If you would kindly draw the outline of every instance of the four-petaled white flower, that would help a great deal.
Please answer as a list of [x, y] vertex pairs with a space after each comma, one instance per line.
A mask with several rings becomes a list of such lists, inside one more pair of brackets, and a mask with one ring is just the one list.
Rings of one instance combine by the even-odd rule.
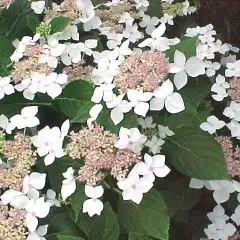
[[141, 90], [128, 89], [127, 94], [127, 96], [130, 102], [132, 107], [134, 107], [134, 112], [138, 115], [145, 117], [149, 109], [149, 103], [146, 103], [153, 97], [153, 93], [149, 92], [144, 92]]
[[162, 147], [165, 142], [165, 141], [160, 138], [159, 138], [156, 136], [152, 136], [151, 140], [146, 141], [145, 146], [149, 147], [149, 150], [154, 154], [159, 153]]
[[35, 1], [31, 2], [31, 8], [33, 9], [36, 14], [42, 14], [45, 6], [45, 1]]
[[141, 118], [138, 119], [138, 124], [141, 125], [142, 128], [144, 129], [151, 128], [155, 128], [156, 124], [154, 122], [153, 124], [153, 119], [150, 115], [150, 117], [146, 117], [145, 119]]
[[173, 18], [173, 16], [172, 15], [164, 14], [164, 16], [160, 18], [160, 22], [164, 24], [174, 25]]
[[110, 115], [111, 118], [115, 125], [116, 125], [121, 122], [124, 118], [124, 113], [125, 113], [129, 112], [132, 108], [131, 103], [130, 104], [127, 100], [123, 100], [123, 98], [125, 94], [123, 94], [116, 96], [114, 93], [112, 100], [108, 102], [106, 102], [107, 107], [110, 109], [112, 109]]
[[10, 118], [10, 122], [19, 129], [23, 129], [27, 127], [31, 128], [36, 126], [40, 124], [40, 122], [36, 115], [38, 112], [38, 107], [36, 106], [29, 106], [31, 107], [26, 107], [21, 110], [21, 114], [14, 115], [14, 116]]
[[156, 28], [155, 26], [158, 25], [159, 21], [160, 20], [156, 17], [150, 17], [149, 15], [145, 15], [142, 17], [142, 21], [139, 23], [139, 27], [140, 26], [143, 28], [147, 27], [146, 28], [146, 30], [145, 30], [147, 34], [151, 35], [152, 33]]
[[31, 188], [33, 188], [39, 190], [43, 189], [45, 185], [46, 179], [46, 175], [45, 173], [43, 174], [37, 172], [33, 172], [29, 175], [26, 175], [23, 180], [23, 187], [22, 191], [25, 193], [28, 193]]
[[227, 77], [231, 77], [235, 76], [236, 77], [240, 77], [240, 60], [237, 61], [233, 62], [235, 63], [228, 63], [226, 64], [227, 68], [225, 71], [225, 76]]
[[213, 95], [212, 94], [213, 99], [217, 101], [222, 101], [226, 96], [227, 98], [228, 94], [226, 90], [227, 89], [230, 87], [229, 83], [225, 81], [225, 77], [219, 74], [218, 75], [216, 78], [216, 83], [213, 84], [211, 88], [211, 91], [217, 93]]
[[230, 106], [225, 108], [224, 113], [223, 111], [223, 115], [224, 115], [230, 118], [231, 119], [233, 119], [237, 121], [240, 121], [240, 103], [239, 103], [232, 101], [230, 104]]
[[168, 126], [166, 126], [158, 125], [159, 135], [161, 139], [165, 139], [167, 136], [173, 136], [174, 134], [175, 133], [171, 130], [170, 130]]
[[185, 86], [187, 83], [188, 77], [187, 75], [194, 77], [205, 74], [205, 63], [200, 59], [196, 57], [190, 57], [186, 62], [186, 58], [185, 55], [181, 52], [177, 50], [176, 49], [174, 56], [174, 63], [171, 63], [170, 66], [169, 72], [171, 73], [175, 73], [174, 78], [174, 83], [176, 87], [178, 90]]
[[153, 186], [153, 184], [152, 179], [145, 177], [140, 178], [139, 173], [138, 175], [135, 171], [131, 171], [126, 179], [119, 181], [117, 184], [120, 189], [124, 191], [122, 192], [123, 200], [131, 200], [137, 204], [141, 204], [139, 203], [141, 202], [143, 197], [143, 193], [147, 193]]
[[44, 201], [44, 197], [42, 197], [35, 200], [34, 199], [30, 199], [26, 205], [25, 208], [27, 212], [26, 219], [26, 223], [27, 227], [30, 232], [34, 232], [36, 230], [38, 223], [38, 218], [45, 218], [48, 214], [50, 210], [50, 204]]
[[216, 130], [218, 130], [224, 127], [227, 124], [224, 121], [220, 120], [216, 117], [212, 115], [213, 116], [211, 116], [207, 118], [207, 122], [202, 123], [200, 126], [201, 129], [208, 132], [208, 133], [212, 134], [216, 132]]
[[148, 38], [146, 39], [138, 45], [141, 48], [148, 46], [149, 47], [153, 50], [165, 51], [168, 50], [170, 45], [174, 45], [178, 43], [179, 43], [180, 40], [176, 38], [177, 39], [169, 39], [165, 37], [162, 37], [166, 30], [166, 25], [162, 23], [162, 24], [151, 33], [151, 38]]
[[144, 142], [145, 143], [147, 139], [147, 138], [145, 135], [141, 134], [138, 128], [133, 128], [129, 129], [122, 127], [121, 128], [119, 134], [119, 140], [115, 143], [115, 147], [121, 149], [129, 149], [136, 153], [140, 152], [142, 150]]
[[91, 217], [95, 215], [95, 214], [100, 215], [103, 209], [103, 205], [102, 201], [97, 198], [99, 198], [103, 196], [104, 190], [102, 186], [96, 186], [96, 187], [88, 185], [85, 185], [85, 193], [88, 198], [90, 198], [83, 203], [83, 213], [89, 213], [87, 214]]
[[11, 123], [6, 116], [2, 114], [1, 116], [0, 114], [0, 128], [1, 128], [6, 131], [7, 134], [11, 134], [12, 132], [16, 127], [16, 126]]
[[26, 240], [46, 240], [46, 238], [44, 237], [47, 233], [48, 225], [41, 225], [43, 226], [39, 226], [35, 231], [30, 233], [27, 238]]
[[101, 85], [95, 88], [93, 95], [91, 99], [92, 102], [96, 103], [100, 103], [102, 100], [102, 98], [105, 102], [112, 101], [114, 93], [113, 95], [113, 88], [115, 88], [115, 85], [113, 84], [101, 84]]
[[183, 111], [185, 108], [185, 106], [182, 98], [180, 94], [176, 92], [174, 92], [174, 88], [172, 82], [168, 79], [160, 86], [155, 89], [153, 93], [154, 94], [154, 98], [151, 99], [150, 104], [150, 110], [159, 111], [163, 109], [165, 104], [166, 110], [170, 113], [177, 113]]
[[150, 156], [149, 154], [145, 154], [144, 157], [145, 164], [143, 161], [139, 162], [133, 167], [132, 171], [136, 172], [138, 174], [148, 178], [153, 182], [155, 181], [155, 176], [162, 178], [168, 175], [170, 171], [170, 168], [165, 165], [165, 156], [163, 155], [157, 154], [159, 155]]
[[71, 167], [69, 167], [66, 172], [65, 172], [62, 174], [65, 179], [62, 182], [61, 194], [64, 201], [71, 195], [75, 192], [76, 188], [76, 181], [74, 175], [74, 169]]
[[37, 147], [37, 152], [40, 157], [46, 156], [45, 157], [44, 159], [45, 165], [49, 165], [53, 163], [55, 159], [56, 158], [60, 158], [64, 156], [65, 154], [62, 148], [63, 141], [65, 136], [67, 135], [70, 125], [69, 120], [66, 120], [62, 125], [61, 130], [57, 127], [49, 128], [51, 127], [47, 126], [38, 132], [38, 135], [31, 137], [31, 140], [34, 146]]
[[50, 203], [50, 207], [51, 206], [61, 207], [61, 203], [60, 202], [56, 197], [57, 196], [55, 191], [51, 189], [48, 189], [46, 193], [45, 199], [46, 197], [46, 202]]
[[3, 77], [3, 79], [0, 75], [0, 99], [3, 99], [5, 95], [10, 95], [14, 93], [14, 88], [12, 84], [9, 82], [11, 82], [11, 78], [9, 77]]

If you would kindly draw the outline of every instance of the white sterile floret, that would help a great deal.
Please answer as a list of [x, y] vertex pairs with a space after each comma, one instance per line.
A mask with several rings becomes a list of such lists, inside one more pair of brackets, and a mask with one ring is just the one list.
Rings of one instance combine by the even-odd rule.
[[147, 0], [134, 0], [134, 1], [136, 4], [136, 8], [138, 9], [143, 8], [147, 8], [149, 5], [149, 1]]
[[235, 76], [236, 77], [240, 77], [240, 60], [237, 61], [233, 62], [235, 63], [227, 63], [226, 65], [227, 69], [225, 71], [225, 76], [227, 77], [231, 77]]
[[61, 207], [61, 202], [56, 198], [57, 196], [56, 192], [54, 190], [50, 189], [48, 189], [45, 196], [46, 200], [46, 202], [50, 203], [50, 207], [51, 206]]
[[17, 209], [24, 209], [29, 200], [27, 196], [22, 192], [17, 191], [12, 189], [9, 189], [2, 194], [0, 198], [1, 200], [1, 204], [6, 205], [10, 204], [9, 205]]
[[77, 26], [73, 25], [69, 25], [71, 26], [67, 26], [64, 30], [62, 35], [63, 39], [63, 40], [67, 40], [72, 39], [76, 41], [80, 40], [79, 39], [79, 35]]
[[119, 132], [119, 138], [115, 144], [115, 147], [121, 149], [129, 149], [136, 153], [138, 153], [142, 150], [144, 142], [145, 143], [147, 139], [147, 138], [145, 135], [141, 134], [138, 128], [133, 128], [129, 129], [122, 127], [121, 128]]
[[76, 181], [74, 175], [74, 169], [71, 167], [69, 167], [66, 172], [65, 172], [62, 174], [65, 179], [62, 181], [61, 194], [64, 201], [75, 192], [76, 188]]
[[226, 125], [231, 132], [231, 136], [240, 139], [240, 123], [237, 121], [233, 119], [232, 118], [231, 122]]
[[158, 129], [160, 138], [163, 139], [164, 139], [169, 136], [173, 136], [174, 134], [175, 133], [171, 130], [170, 130], [168, 126], [166, 126], [158, 125]]
[[223, 111], [223, 115], [224, 115], [230, 118], [231, 119], [233, 119], [237, 121], [240, 121], [240, 103], [239, 103], [232, 101], [230, 104], [230, 106], [225, 108], [224, 113]]
[[44, 188], [45, 186], [46, 178], [46, 174], [42, 174], [37, 172], [33, 172], [29, 175], [26, 175], [23, 180], [23, 186], [22, 190], [24, 193], [28, 193], [31, 188], [33, 188], [37, 190], [40, 190]]
[[0, 99], [3, 99], [5, 95], [10, 95], [14, 93], [14, 88], [12, 84], [9, 82], [11, 82], [11, 78], [9, 77], [1, 77], [0, 75]]
[[123, 100], [123, 98], [125, 94], [123, 94], [116, 96], [114, 93], [112, 100], [107, 102], [106, 101], [106, 106], [110, 109], [112, 109], [110, 115], [111, 118], [115, 125], [116, 125], [121, 122], [124, 118], [124, 113], [125, 113], [129, 112], [132, 108], [132, 105], [127, 100]]
[[48, 227], [48, 225], [41, 225], [43, 226], [39, 226], [35, 231], [30, 233], [27, 238], [26, 240], [46, 240], [46, 238], [44, 237], [47, 233]]
[[38, 106], [29, 106], [31, 107], [26, 107], [21, 110], [21, 114], [18, 114], [10, 118], [10, 122], [19, 129], [23, 129], [27, 127], [31, 128], [36, 126], [40, 124], [40, 122], [36, 115], [38, 112]]
[[164, 16], [160, 18], [160, 22], [164, 24], [174, 25], [173, 18], [173, 16], [172, 15], [164, 14]]
[[141, 125], [141, 126], [143, 129], [152, 128], [150, 129], [155, 128], [156, 124], [157, 123], [153, 123], [153, 119], [150, 115], [150, 117], [142, 118], [138, 118], [138, 124]]
[[131, 200], [137, 204], [141, 204], [139, 203], [141, 202], [143, 197], [143, 193], [147, 193], [153, 187], [153, 183], [151, 178], [145, 177], [140, 178], [139, 173], [138, 175], [135, 171], [131, 171], [128, 176], [128, 177], [118, 182], [117, 184], [120, 189], [124, 191], [122, 192], [123, 200]]
[[166, 26], [165, 24], [161, 24], [159, 27], [154, 30], [151, 34], [151, 38], [148, 38], [146, 39], [138, 45], [141, 49], [142, 48], [147, 46], [151, 48], [151, 50], [155, 50], [164, 51], [168, 50], [170, 45], [174, 45], [180, 42], [180, 40], [176, 38], [174, 39], [169, 39], [165, 37], [162, 37], [166, 30]]
[[45, 7], [45, 1], [35, 1], [31, 2], [31, 8], [33, 9], [36, 14], [42, 14]]
[[135, 43], [136, 42], [142, 38], [143, 38], [143, 34], [138, 30], [138, 26], [137, 24], [133, 24], [128, 22], [125, 28], [125, 29], [122, 34], [124, 34], [122, 35], [132, 43]]
[[153, 97], [153, 93], [149, 92], [143, 92], [142, 90], [128, 89], [127, 94], [127, 96], [129, 100], [131, 103], [132, 107], [134, 107], [134, 112], [138, 115], [145, 117], [149, 109], [149, 105], [148, 101]]
[[91, 108], [89, 112], [90, 118], [87, 119], [87, 124], [88, 128], [91, 128], [89, 129], [93, 128], [93, 122], [97, 119], [103, 108], [103, 105], [99, 104], [94, 105], [92, 108]]
[[162, 147], [165, 142], [165, 141], [160, 138], [159, 138], [156, 136], [152, 136], [151, 140], [146, 141], [145, 146], [146, 146], [150, 149], [148, 150], [154, 154], [159, 153], [162, 148]]
[[27, 212], [26, 219], [26, 223], [27, 227], [30, 232], [34, 232], [36, 229], [38, 225], [38, 218], [45, 218], [48, 214], [50, 210], [50, 204], [44, 201], [44, 197], [43, 197], [36, 199], [37, 200], [31, 199], [29, 200], [25, 207], [25, 209]]
[[88, 198], [90, 198], [83, 203], [83, 213], [89, 213], [87, 214], [91, 217], [95, 215], [100, 215], [103, 209], [103, 205], [102, 201], [97, 198], [99, 198], [103, 196], [104, 190], [102, 186], [96, 186], [96, 187], [88, 185], [85, 185], [85, 193]]
[[218, 130], [224, 127], [227, 124], [224, 121], [220, 120], [216, 117], [212, 115], [213, 116], [211, 116], [207, 118], [207, 122], [202, 123], [200, 126], [200, 128], [204, 131], [206, 131], [210, 133], [211, 134], [215, 133], [216, 131], [217, 130]]
[[165, 156], [163, 155], [157, 154], [159, 155], [150, 156], [149, 154], [145, 154], [144, 157], [144, 162], [141, 161], [136, 164], [133, 168], [132, 171], [136, 172], [136, 173], [152, 180], [153, 183], [155, 180], [155, 176], [162, 178], [168, 175], [170, 171], [170, 168], [165, 165]]
[[217, 70], [219, 70], [221, 66], [222, 65], [218, 62], [204, 61], [205, 65], [207, 69], [206, 71], [206, 75], [209, 77], [211, 77], [215, 75]]
[[196, 7], [192, 6], [190, 6], [190, 4], [188, 0], [184, 1], [186, 2], [183, 2], [184, 8], [182, 10], [184, 15], [186, 15], [194, 13], [196, 11]]
[[31, 137], [31, 140], [34, 146], [37, 147], [37, 152], [40, 157], [46, 156], [45, 157], [44, 159], [45, 165], [49, 165], [53, 163], [55, 159], [55, 158], [59, 158], [64, 157], [65, 153], [62, 148], [64, 138], [67, 134], [70, 126], [69, 120], [66, 120], [62, 125], [61, 130], [57, 127], [49, 128], [51, 127], [47, 126], [39, 131], [38, 135]]
[[160, 86], [155, 89], [153, 93], [154, 94], [154, 98], [151, 99], [150, 104], [150, 110], [159, 111], [163, 109], [165, 105], [166, 110], [170, 113], [177, 113], [183, 111], [185, 108], [185, 106], [182, 98], [180, 94], [176, 92], [174, 92], [174, 87], [171, 81], [168, 79]]
[[149, 15], [145, 15], [145, 13], [142, 17], [142, 21], [139, 24], [140, 27], [145, 28], [146, 28], [145, 30], [147, 34], [151, 35], [152, 33], [156, 28], [157, 27], [154, 27], [158, 25], [160, 21], [159, 18], [158, 18], [154, 16], [155, 17], [150, 17]]
[[213, 84], [211, 88], [211, 91], [217, 93], [213, 95], [212, 94], [213, 99], [217, 101], [221, 101], [226, 97], [228, 96], [227, 90], [230, 86], [228, 82], [225, 81], [225, 77], [219, 74], [218, 75], [216, 78], [216, 83]]
[[169, 72], [171, 73], [175, 73], [174, 78], [174, 83], [176, 87], [178, 90], [185, 86], [187, 84], [188, 76], [193, 77], [197, 77], [197, 76], [205, 74], [205, 63], [200, 59], [196, 57], [190, 57], [186, 62], [186, 58], [185, 55], [181, 52], [177, 50], [176, 49], [174, 56], [174, 63], [171, 63], [170, 66]]
[[16, 126], [11, 123], [6, 116], [2, 114], [1, 116], [0, 114], [0, 128], [5, 131], [6, 131], [7, 134], [11, 134], [12, 132], [16, 127]]
[[231, 217], [231, 218], [237, 225], [238, 227], [240, 224], [240, 205], [238, 205]]
[[93, 95], [91, 99], [92, 102], [99, 103], [103, 100], [106, 102], [108, 101], [112, 101], [114, 93], [113, 95], [113, 88], [115, 88], [115, 85], [113, 84], [101, 84], [101, 85], [96, 87], [94, 91]]
[[209, 239], [228, 240], [230, 236], [234, 235], [235, 231], [236, 233], [236, 229], [235, 227], [232, 223], [228, 223], [226, 222], [229, 218], [225, 213], [225, 212], [224, 208], [220, 205], [217, 205], [211, 213], [207, 214], [207, 215], [209, 219], [212, 222], [209, 226], [208, 224], [208, 228], [204, 229], [205, 234], [206, 234]]

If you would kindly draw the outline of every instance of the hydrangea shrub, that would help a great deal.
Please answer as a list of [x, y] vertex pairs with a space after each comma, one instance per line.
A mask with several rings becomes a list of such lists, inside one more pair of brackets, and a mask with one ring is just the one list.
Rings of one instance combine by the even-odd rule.
[[195, 4], [188, 1], [160, 0], [115, 0], [111, 1], [65, 0], [60, 3], [48, 0], [33, 1], [23, 0], [12, 0], [0, 2], [0, 216], [0, 239], [19, 240], [100, 240], [197, 239], [233, 240], [239, 237], [238, 227], [240, 223], [239, 141], [240, 137], [240, 60], [236, 60], [239, 49], [218, 39], [212, 25], [198, 27], [193, 16], [197, 9]]

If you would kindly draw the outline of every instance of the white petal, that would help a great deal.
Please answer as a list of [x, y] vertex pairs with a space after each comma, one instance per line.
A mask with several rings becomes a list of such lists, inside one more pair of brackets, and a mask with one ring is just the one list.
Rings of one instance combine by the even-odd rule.
[[46, 235], [47, 233], [48, 225], [41, 225], [43, 226], [39, 226], [36, 231], [38, 235], [38, 236], [42, 237]]
[[110, 115], [112, 120], [116, 126], [118, 124], [123, 120], [124, 117], [124, 114], [122, 112], [119, 107], [114, 107], [116, 108], [113, 108]]
[[236, 231], [237, 230], [233, 224], [229, 223], [228, 222], [224, 228], [224, 232], [227, 236], [231, 236], [234, 235], [234, 234]]
[[55, 160], [55, 155], [53, 153], [49, 153], [44, 159], [44, 162], [46, 166], [48, 166], [52, 164]]
[[177, 73], [176, 73], [174, 77], [174, 83], [177, 89], [179, 90], [187, 84], [187, 82], [188, 78], [186, 73], [185, 71], [181, 71]]
[[151, 35], [152, 38], [159, 38], [160, 37], [165, 33], [166, 29], [166, 25], [162, 23], [159, 27], [154, 30]]
[[203, 180], [199, 180], [197, 179], [191, 178], [189, 187], [191, 188], [198, 189], [202, 189], [204, 186], [204, 181]]
[[148, 173], [149, 169], [148, 165], [146, 163], [139, 161], [141, 162], [139, 162], [133, 167], [132, 171], [133, 171], [140, 175], [144, 175]]
[[30, 185], [36, 189], [40, 190], [44, 188], [46, 180], [46, 174], [42, 174], [37, 172], [34, 172], [30, 174]]
[[99, 40], [93, 39], [89, 39], [85, 41], [85, 44], [87, 48], [91, 48], [92, 49], [97, 47], [98, 41]]
[[155, 97], [164, 99], [166, 98], [173, 93], [174, 88], [172, 83], [169, 79], [164, 82], [163, 83], [161, 86], [154, 90], [154, 95]]
[[50, 204], [48, 202], [44, 202], [44, 197], [42, 197], [36, 200], [35, 208], [36, 207], [35, 211], [35, 215], [39, 218], [45, 218], [48, 214], [50, 210]]
[[188, 75], [192, 77], [196, 77], [200, 75], [205, 74], [205, 64], [200, 59], [195, 57], [191, 57], [191, 59], [190, 57], [186, 63], [185, 68], [185, 69]]
[[165, 106], [168, 112], [173, 113], [177, 113], [183, 111], [185, 108], [185, 106], [182, 98], [180, 94], [175, 92], [176, 93], [174, 93], [167, 97], [167, 99], [165, 101]]
[[26, 223], [27, 227], [30, 232], [34, 232], [36, 230], [38, 223], [38, 219], [34, 216], [31, 215], [31, 216], [27, 218]]
[[8, 122], [9, 122], [7, 117], [4, 115], [0, 115], [0, 128], [5, 129], [7, 128]]
[[85, 185], [85, 193], [87, 197], [91, 198], [95, 198], [95, 188], [93, 186], [89, 185]]
[[163, 109], [164, 107], [164, 99], [162, 98], [153, 98], [152, 100], [151, 98], [150, 105], [150, 110], [159, 111]]
[[66, 136], [68, 133], [70, 126], [70, 122], [71, 121], [67, 120], [62, 124], [61, 129], [61, 134], [62, 136]]
[[96, 87], [98, 88], [95, 88], [93, 95], [91, 99], [92, 102], [98, 103], [102, 100], [104, 91], [103, 90], [101, 87]]
[[162, 167], [158, 167], [154, 168], [154, 174], [158, 177], [162, 178], [168, 175], [171, 170], [170, 169], [170, 168], [165, 165]]
[[140, 102], [135, 106], [134, 111], [137, 115], [139, 115], [145, 117], [149, 109], [149, 104], [145, 102]]
[[225, 202], [229, 199], [230, 195], [225, 189], [220, 189], [222, 190], [218, 190], [214, 191], [213, 196], [215, 200], [219, 205], [219, 203], [223, 203]]
[[103, 196], [104, 190], [102, 186], [96, 186], [94, 190], [95, 191], [94, 198], [99, 198]]
[[62, 91], [62, 89], [60, 85], [55, 83], [52, 83], [51, 85], [47, 87], [47, 94], [53, 99], [60, 95]]
[[74, 179], [72, 182], [71, 180], [71, 182], [67, 184], [63, 184], [61, 190], [61, 192], [63, 200], [66, 200], [66, 198], [73, 194], [75, 192], [76, 188], [76, 183]]
[[177, 50], [176, 49], [174, 56], [174, 61], [177, 66], [184, 68], [186, 62], [186, 58], [184, 54], [181, 52]]

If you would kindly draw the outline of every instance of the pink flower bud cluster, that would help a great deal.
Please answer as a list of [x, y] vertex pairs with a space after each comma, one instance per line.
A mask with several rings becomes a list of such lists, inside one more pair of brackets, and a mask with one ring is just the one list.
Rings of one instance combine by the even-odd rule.
[[217, 139], [220, 143], [225, 156], [226, 161], [229, 173], [232, 177], [238, 176], [239, 178], [240, 176], [240, 148], [238, 147], [234, 147], [230, 137], [219, 136]]
[[0, 204], [0, 239], [11, 240], [24, 240], [26, 239], [28, 234], [25, 222], [25, 216], [26, 214], [24, 210], [19, 210], [11, 208], [9, 210], [8, 206], [4, 206]]
[[105, 177], [106, 174], [110, 173], [114, 178], [121, 177], [125, 177], [128, 172], [130, 167], [135, 163], [139, 161], [139, 156], [129, 150], [120, 150], [114, 147], [115, 142], [118, 140], [116, 135], [104, 130], [102, 127], [96, 127], [90, 130], [91, 129], [84, 128], [77, 133], [73, 132], [70, 133], [70, 137], [71, 139], [66, 148], [66, 151], [72, 159], [83, 159], [84, 163], [83, 167], [79, 169], [79, 173], [78, 180], [81, 182], [85, 182], [88, 184], [94, 185]]
[[127, 92], [128, 89], [136, 89], [150, 92], [160, 85], [165, 80], [168, 73], [169, 65], [168, 59], [165, 56], [165, 54], [159, 51], [146, 51], [141, 54], [136, 54], [128, 57], [125, 61], [121, 66], [121, 72], [114, 78], [114, 82], [122, 93]]
[[230, 88], [228, 89], [228, 93], [232, 100], [237, 101], [235, 102], [240, 102], [240, 78], [234, 78], [230, 80], [229, 85], [230, 83]]
[[17, 190], [21, 190], [22, 186], [23, 179], [30, 171], [31, 166], [35, 165], [36, 159], [36, 154], [31, 148], [31, 142], [30, 138], [21, 134], [17, 134], [14, 136], [14, 140], [10, 141], [5, 141], [3, 145], [3, 152], [4, 156], [9, 160], [10, 164], [6, 164], [6, 166], [0, 164], [0, 188], [4, 189], [9, 188]]

